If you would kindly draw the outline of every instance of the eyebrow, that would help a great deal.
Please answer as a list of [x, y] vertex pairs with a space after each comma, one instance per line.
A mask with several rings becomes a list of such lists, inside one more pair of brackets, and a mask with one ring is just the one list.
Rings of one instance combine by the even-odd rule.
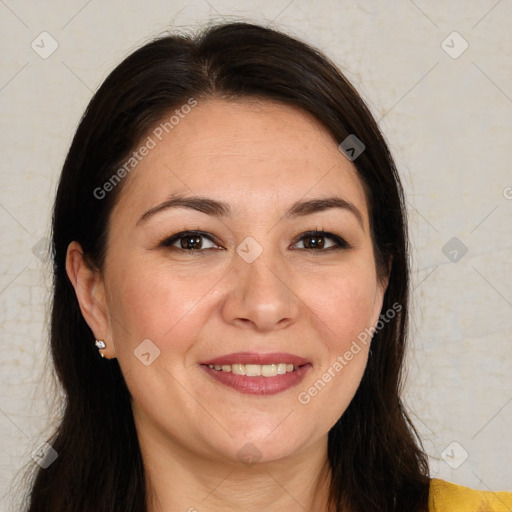
[[[227, 203], [209, 198], [200, 196], [188, 197], [181, 195], [177, 195], [152, 208], [144, 213], [139, 219], [136, 224], [136, 226], [161, 212], [173, 208], [186, 208], [195, 210], [216, 217], [229, 217], [232, 213], [231, 206]], [[290, 219], [301, 217], [324, 211], [330, 209], [337, 208], [346, 210], [352, 213], [356, 218], [364, 231], [363, 217], [361, 213], [354, 205], [342, 198], [337, 196], [329, 196], [320, 198], [305, 200], [300, 200], [292, 204], [290, 208], [285, 212], [283, 218]]]

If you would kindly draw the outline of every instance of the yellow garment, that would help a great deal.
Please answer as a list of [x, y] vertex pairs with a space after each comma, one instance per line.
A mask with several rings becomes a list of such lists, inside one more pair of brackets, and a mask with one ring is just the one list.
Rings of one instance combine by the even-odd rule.
[[496, 492], [475, 490], [438, 479], [431, 479], [429, 498], [429, 512], [512, 512], [512, 493], [508, 492]]

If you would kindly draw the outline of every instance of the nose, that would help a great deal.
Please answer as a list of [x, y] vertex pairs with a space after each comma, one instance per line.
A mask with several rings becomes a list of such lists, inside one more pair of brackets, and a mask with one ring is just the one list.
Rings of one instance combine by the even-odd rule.
[[243, 328], [252, 329], [259, 332], [266, 332], [287, 327], [295, 322], [298, 318], [300, 301], [293, 289], [291, 274], [284, 263], [280, 261], [278, 256], [267, 251], [263, 251], [261, 255], [250, 263], [235, 255], [234, 267], [230, 273], [231, 281], [223, 307], [222, 312], [225, 322]]

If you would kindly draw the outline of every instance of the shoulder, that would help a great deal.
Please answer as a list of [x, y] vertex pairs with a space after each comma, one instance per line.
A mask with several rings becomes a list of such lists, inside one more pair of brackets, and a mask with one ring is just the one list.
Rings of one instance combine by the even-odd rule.
[[512, 512], [512, 493], [508, 492], [497, 492], [476, 490], [448, 482], [438, 479], [431, 479], [429, 497], [429, 512]]

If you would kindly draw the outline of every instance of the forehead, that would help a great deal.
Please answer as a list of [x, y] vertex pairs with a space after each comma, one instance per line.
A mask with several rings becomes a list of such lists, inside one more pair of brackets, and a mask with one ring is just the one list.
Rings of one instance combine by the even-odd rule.
[[300, 198], [337, 193], [357, 206], [367, 222], [366, 201], [363, 187], [354, 165], [343, 156], [331, 134], [310, 114], [296, 107], [265, 100], [248, 99], [233, 101], [212, 99], [200, 102], [193, 108], [169, 121], [176, 109], [165, 115], [162, 120], [145, 135], [142, 142], [151, 140], [151, 148], [126, 179], [117, 208], [128, 202], [136, 210], [150, 207], [174, 194], [202, 195], [231, 202], [235, 212], [243, 215], [248, 204], [253, 204], [253, 213], [278, 206], [282, 202], [288, 204]]

